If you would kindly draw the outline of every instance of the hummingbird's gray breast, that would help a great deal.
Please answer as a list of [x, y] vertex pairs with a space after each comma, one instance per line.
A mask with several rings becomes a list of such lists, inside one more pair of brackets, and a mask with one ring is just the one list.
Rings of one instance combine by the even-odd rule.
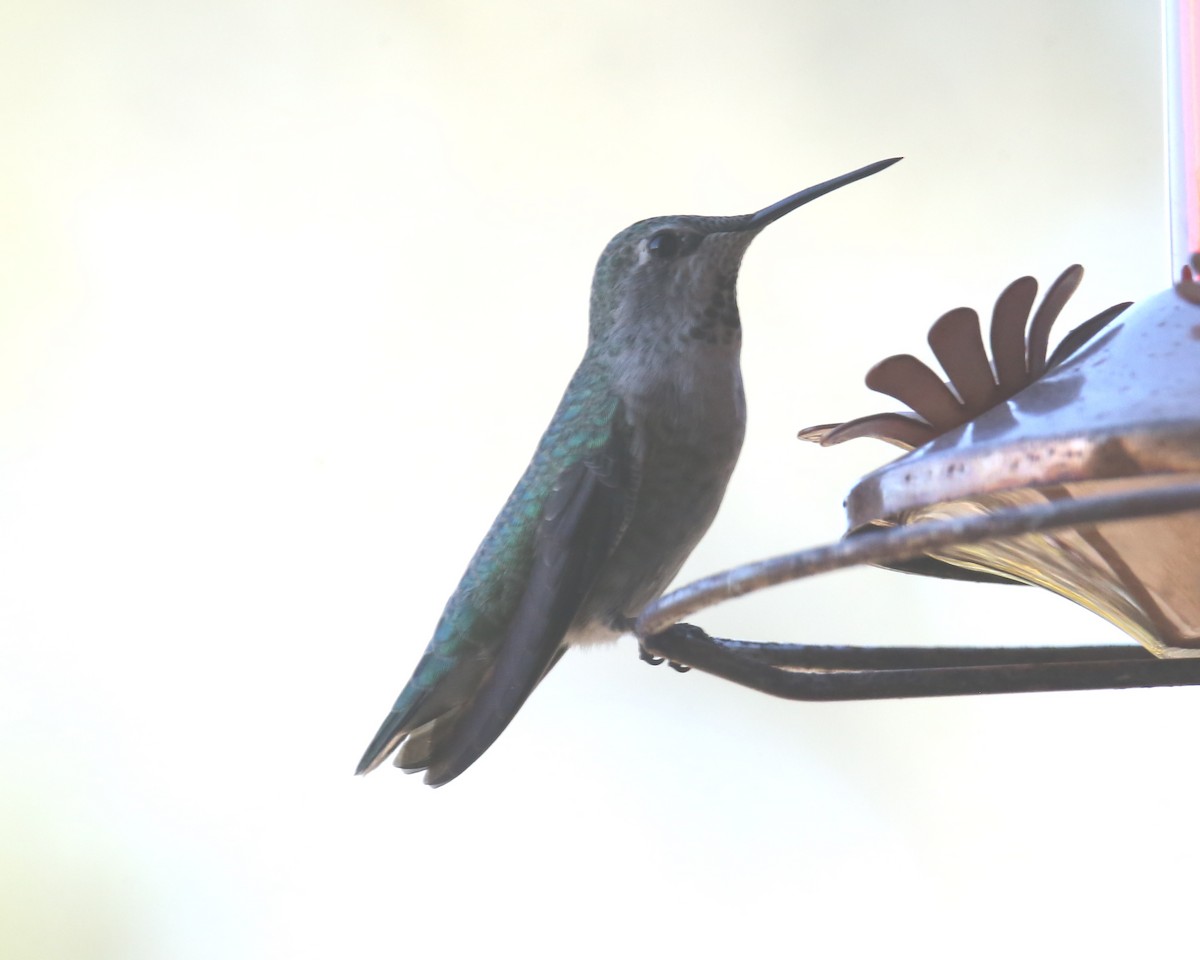
[[742, 446], [745, 426], [745, 402], [736, 348], [715, 348], [693, 342], [694, 346], [655, 368], [652, 377], [631, 376], [636, 388], [619, 390], [628, 420], [638, 480], [631, 514], [625, 530], [573, 624], [572, 641], [595, 639], [621, 630], [621, 624], [637, 614], [666, 588], [715, 518]]

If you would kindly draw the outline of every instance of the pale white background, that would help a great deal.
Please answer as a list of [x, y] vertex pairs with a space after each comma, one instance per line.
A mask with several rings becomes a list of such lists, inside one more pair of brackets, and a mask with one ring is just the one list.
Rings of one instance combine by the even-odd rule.
[[[24, 958], [284, 958], [458, 956], [1194, 956], [1198, 692], [1187, 690], [797, 706], [639, 664], [631, 642], [567, 657], [490, 752], [458, 782], [435, 792], [389, 768], [357, 781], [350, 771], [425, 644], [446, 597], [529, 454], [583, 348], [591, 267], [607, 238], [633, 220], [664, 213], [741, 213], [872, 160], [903, 153], [905, 162], [772, 225], [748, 252], [740, 284], [751, 429], [722, 514], [684, 572], [692, 576], [839, 536], [844, 492], [892, 450], [866, 441], [827, 452], [794, 440], [798, 427], [888, 407], [860, 384], [864, 370], [887, 353], [921, 349], [929, 321], [956, 304], [984, 306], [1021, 272], [1048, 280], [1074, 260], [1090, 270], [1067, 321], [1167, 286], [1156, 8], [1143, 0], [838, 2], [327, 2], [46, 2], [6, 6], [0, 48], [0, 955]], [[760, 594], [699, 618], [714, 632], [750, 638], [828, 642], [1095, 642], [1120, 638], [1097, 618], [1048, 595], [856, 571]]]

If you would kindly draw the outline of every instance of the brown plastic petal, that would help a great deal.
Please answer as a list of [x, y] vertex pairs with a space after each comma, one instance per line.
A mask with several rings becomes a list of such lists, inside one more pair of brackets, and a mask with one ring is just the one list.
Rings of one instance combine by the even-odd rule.
[[890, 396], [905, 404], [925, 419], [940, 433], [952, 428], [963, 421], [962, 407], [947, 385], [927, 366], [911, 355], [903, 354], [889, 357], [878, 363], [868, 372], [865, 382], [870, 389]]
[[1010, 396], [1027, 383], [1025, 328], [1038, 288], [1037, 280], [1030, 276], [1024, 276], [1010, 283], [998, 298], [993, 312], [990, 336], [997, 381], [1002, 396]]
[[861, 437], [867, 437], [882, 440], [905, 450], [910, 450], [936, 439], [938, 432], [927, 423], [912, 416], [899, 413], [885, 413], [860, 418], [843, 423], [807, 428], [799, 434], [801, 438], [819, 443], [823, 446], [830, 446]]
[[809, 426], [801, 429], [797, 435], [798, 439], [818, 444], [824, 446], [827, 437], [838, 428], [844, 425], [840, 423], [830, 423]]
[[1084, 271], [1081, 265], [1076, 264], [1067, 268], [1052, 284], [1042, 301], [1030, 325], [1028, 345], [1028, 369], [1031, 381], [1041, 375], [1046, 369], [1046, 358], [1050, 329], [1068, 300], [1077, 288], [1082, 279]]
[[996, 385], [983, 341], [978, 314], [972, 308], [960, 307], [941, 316], [931, 327], [927, 341], [970, 415], [987, 409], [996, 399]]
[[1125, 302], [1110, 307], [1076, 327], [1061, 340], [1045, 366], [1048, 371], [1064, 361], [1100, 332], [1106, 326], [1133, 303]]

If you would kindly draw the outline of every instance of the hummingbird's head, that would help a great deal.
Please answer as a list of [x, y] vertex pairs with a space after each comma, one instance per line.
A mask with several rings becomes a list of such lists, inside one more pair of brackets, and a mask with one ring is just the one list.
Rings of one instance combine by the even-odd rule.
[[669, 216], [640, 221], [620, 232], [606, 247], [597, 264], [592, 287], [590, 342], [609, 342], [618, 347], [633, 340], [687, 340], [728, 347], [740, 341], [740, 323], [734, 288], [742, 257], [752, 240], [766, 225], [819, 196], [884, 169], [900, 158], [879, 162], [803, 190], [753, 214], [729, 217]]

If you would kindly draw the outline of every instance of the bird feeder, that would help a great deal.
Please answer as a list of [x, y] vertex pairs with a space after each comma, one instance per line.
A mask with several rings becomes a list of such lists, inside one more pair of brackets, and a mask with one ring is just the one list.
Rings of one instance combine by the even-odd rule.
[[[1051, 330], [1084, 275], [1073, 265], [1054, 282], [1035, 311], [1037, 282], [1025, 276], [1003, 290], [991, 314], [989, 357], [978, 315], [968, 307], [950, 311], [935, 322], [927, 339], [946, 379], [910, 355], [891, 356], [871, 369], [866, 385], [906, 404], [910, 410], [804, 429], [800, 436], [827, 446], [863, 436], [885, 440], [907, 452], [855, 483], [846, 500], [848, 531], [844, 541], [717, 575], [669, 595], [642, 615], [637, 630], [646, 657], [704, 669], [771, 693], [802, 699], [845, 699], [1200, 683], [1200, 282], [1200, 118], [1197, 1], [1167, 4], [1166, 57], [1174, 286], [1135, 305], [1119, 304], [1077, 326], [1050, 352]], [[947, 578], [1036, 585], [1074, 601], [1114, 623], [1138, 642], [1137, 646], [998, 648], [878, 648], [764, 644], [714, 639], [677, 621], [704, 606], [773, 583], [861, 563]]]

